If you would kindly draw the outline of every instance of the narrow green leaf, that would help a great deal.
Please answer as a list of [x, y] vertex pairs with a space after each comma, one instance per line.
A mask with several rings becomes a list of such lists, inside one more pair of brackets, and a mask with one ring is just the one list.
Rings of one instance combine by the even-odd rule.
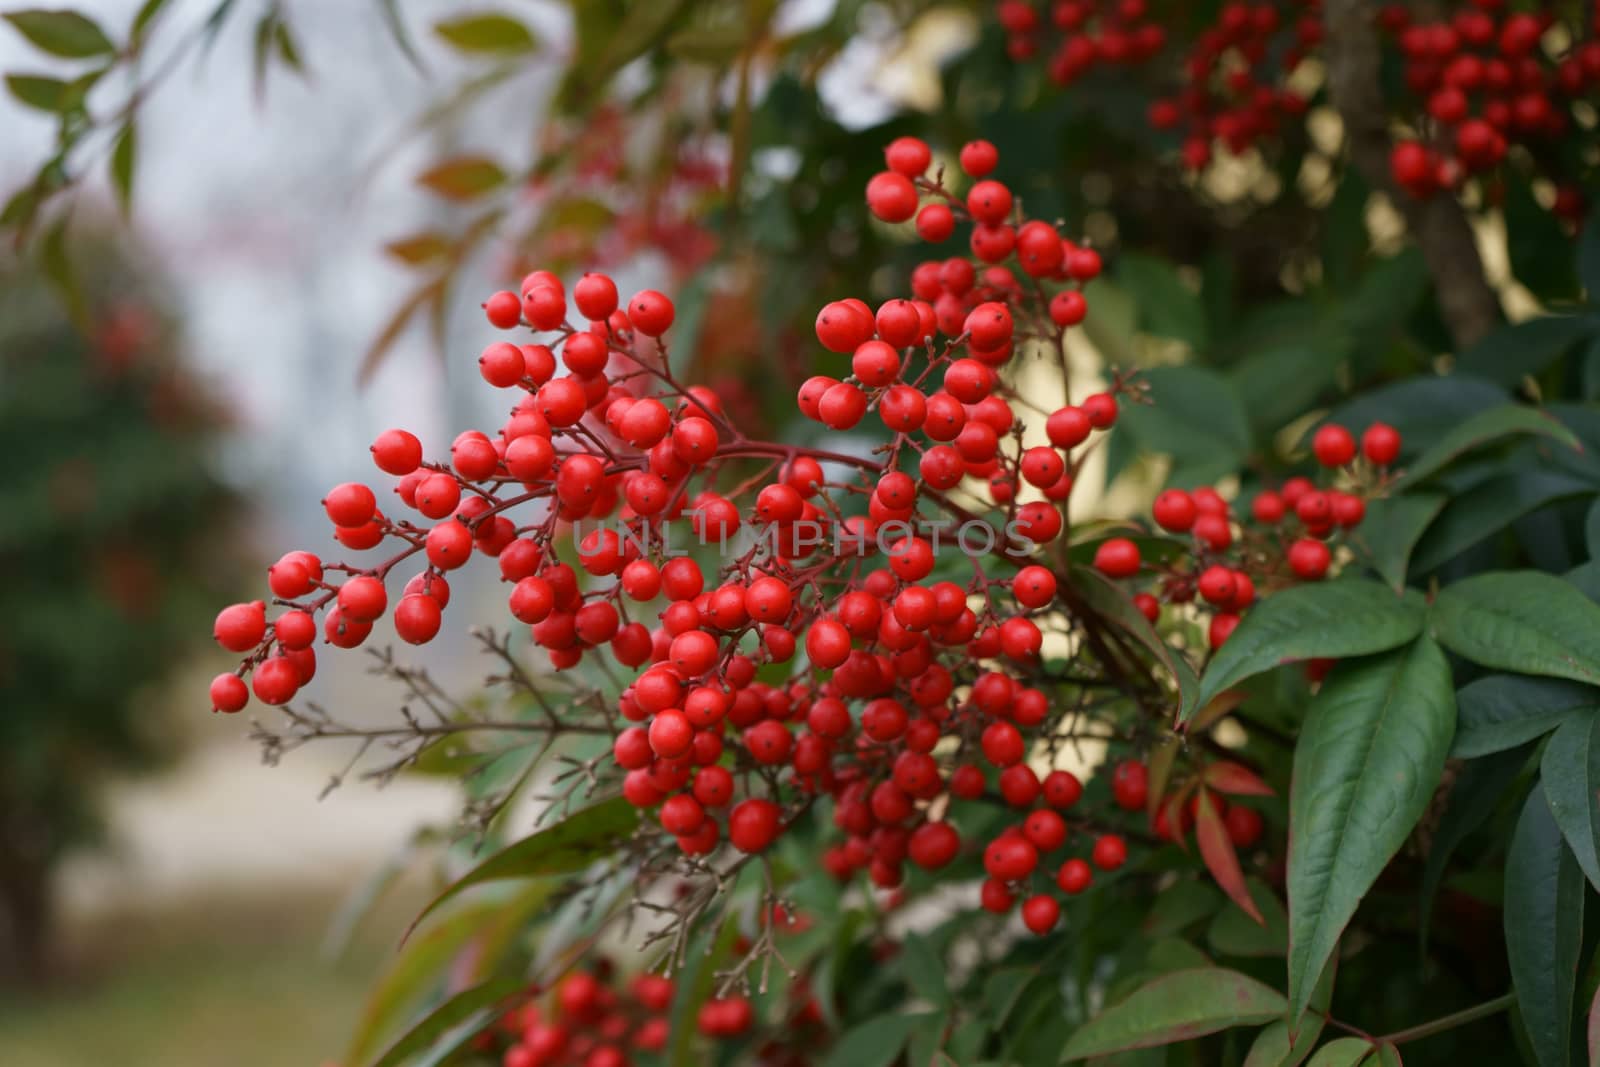
[[1573, 715], [1587, 709], [1600, 709], [1600, 690], [1562, 680], [1510, 674], [1496, 674], [1483, 677], [1462, 688], [1457, 694], [1458, 722], [1450, 756], [1467, 759], [1516, 747], [1545, 735]]
[[424, 66], [399, 9], [399, 0], [381, 0], [381, 9], [385, 24], [393, 41], [410, 63], [419, 71], [424, 70]]
[[1560, 500], [1594, 495], [1594, 481], [1548, 465], [1542, 467], [1529, 463], [1508, 463], [1502, 473], [1497, 473], [1456, 494], [1430, 526], [1412, 553], [1411, 574], [1427, 574], [1512, 524], [1516, 520]]
[[1187, 1041], [1236, 1026], [1259, 1025], [1272, 1021], [1285, 1011], [1285, 999], [1279, 992], [1239, 972], [1215, 967], [1180, 971], [1160, 977], [1108, 1008], [1076, 1030], [1062, 1052], [1062, 1063], [1108, 1053]]
[[504, 14], [486, 13], [465, 16], [443, 20], [434, 24], [434, 32], [443, 40], [460, 51], [478, 53], [515, 54], [534, 51], [538, 43], [531, 31], [521, 22]]
[[23, 104], [38, 110], [55, 113], [63, 110], [70, 96], [70, 84], [58, 78], [38, 75], [7, 74], [5, 79], [8, 90], [13, 97]]
[[427, 1049], [463, 1023], [481, 1015], [486, 1023], [495, 1016], [487, 1010], [526, 990], [526, 982], [514, 979], [500, 979], [472, 987], [455, 994], [426, 1015], [370, 1063], [372, 1067], [400, 1067], [413, 1056]]
[[1461, 355], [1457, 362], [1458, 372], [1508, 386], [1516, 385], [1524, 376], [1538, 374], [1593, 331], [1593, 325], [1578, 315], [1549, 315], [1502, 327], [1491, 333], [1471, 349]]
[[[1522, 747], [1466, 761], [1450, 790], [1447, 805], [1433, 833], [1419, 887], [1419, 909], [1418, 932], [1422, 945], [1426, 947], [1434, 899], [1454, 851], [1467, 837], [1486, 822], [1528, 760], [1530, 748]], [[1458, 714], [1458, 737], [1461, 722]], [[1458, 694], [1458, 705], [1464, 690]]]
[[405, 945], [373, 985], [342, 1063], [364, 1064], [384, 1048], [384, 1044], [443, 983], [454, 962], [474, 952], [469, 946], [480, 943], [490, 931], [510, 925], [519, 928], [548, 897], [552, 883], [534, 886], [519, 896], [476, 903], [454, 910], [421, 935]]
[[1522, 1023], [1540, 1067], [1567, 1067], [1569, 1055], [1582, 932], [1584, 876], [1564, 841], [1541, 787], [1531, 791], [1515, 830], [1505, 864], [1504, 920], [1508, 959]]
[[1203, 351], [1207, 342], [1207, 327], [1205, 311], [1197, 292], [1184, 283], [1170, 262], [1151, 256], [1129, 253], [1118, 257], [1116, 278], [1119, 283], [1134, 296], [1142, 328], [1156, 335], [1180, 339], [1197, 351]]
[[494, 160], [480, 156], [461, 156], [441, 162], [418, 176], [417, 182], [443, 198], [460, 201], [470, 200], [491, 191], [505, 183], [508, 175]]
[[926, 936], [912, 933], [906, 936], [901, 945], [900, 961], [908, 983], [919, 997], [938, 1007], [949, 1007], [952, 1002], [946, 979], [946, 967], [937, 948]]
[[1372, 1051], [1372, 1045], [1363, 1039], [1352, 1037], [1338, 1039], [1322, 1047], [1308, 1062], [1307, 1067], [1355, 1067]]
[[1463, 455], [1513, 436], [1532, 435], [1548, 437], [1576, 451], [1582, 451], [1581, 443], [1572, 432], [1553, 417], [1535, 408], [1521, 405], [1507, 405], [1482, 412], [1461, 423], [1405, 468], [1401, 481], [1408, 486], [1423, 481], [1442, 470]]
[[1600, 645], [1594, 638], [1600, 631], [1600, 607], [1588, 600], [1577, 588], [1562, 579], [1535, 571], [1484, 573], [1448, 586], [1436, 598], [1429, 616], [1430, 627], [1438, 641], [1451, 651], [1475, 663], [1492, 668], [1571, 679], [1591, 685], [1600, 684]]
[[1591, 560], [1600, 560], [1600, 498], [1597, 498], [1587, 514], [1585, 526], [1585, 534], [1586, 546]]
[[1197, 698], [1183, 708], [1183, 721], [1223, 691], [1252, 676], [1286, 663], [1317, 657], [1343, 658], [1380, 652], [1409, 642], [1421, 632], [1427, 614], [1420, 597], [1412, 592], [1400, 597], [1379, 582], [1360, 579], [1344, 579], [1291, 587], [1272, 594], [1253, 607], [1215, 656], [1201, 679]]
[[1578, 864], [1593, 886], [1600, 890], [1600, 711], [1571, 717], [1557, 730], [1544, 751], [1541, 766], [1541, 777], [1551, 812]]
[[0, 16], [10, 23], [34, 46], [54, 56], [72, 59], [90, 58], [114, 53], [115, 46], [95, 21], [77, 11], [65, 10], [25, 9], [5, 13]]
[[133, 186], [137, 154], [137, 128], [135, 118], [131, 115], [118, 134], [114, 144], [109, 164], [111, 181], [120, 207], [125, 217], [131, 213]]
[[577, 811], [561, 821], [520, 840], [489, 857], [449, 886], [424, 908], [410, 926], [412, 931], [443, 903], [468, 888], [495, 881], [574, 873], [587, 867], [611, 846], [632, 833], [639, 820], [638, 810], [619, 796]]
[[1265, 922], [1260, 924], [1239, 909], [1225, 908], [1217, 912], [1207, 931], [1208, 942], [1213, 951], [1220, 955], [1247, 957], [1282, 957], [1286, 955], [1288, 944], [1288, 920], [1284, 905], [1266, 884], [1251, 876], [1247, 881], [1248, 893]]
[[889, 1067], [901, 1054], [913, 1030], [928, 1024], [935, 1017], [931, 1012], [913, 1015], [896, 1015], [878, 1016], [845, 1032], [834, 1045], [828, 1056], [823, 1062], [824, 1067]]
[[88, 331], [92, 325], [89, 305], [82, 288], [80, 276], [71, 258], [67, 245], [68, 216], [62, 215], [50, 227], [40, 242], [39, 252], [42, 269], [72, 320], [82, 330]]
[[1423, 491], [1416, 491], [1371, 502], [1360, 529], [1359, 540], [1367, 546], [1374, 569], [1397, 592], [1404, 588], [1412, 552], [1428, 527], [1444, 508], [1449, 499], [1448, 494]]
[[1077, 567], [1072, 570], [1072, 584], [1089, 605], [1140, 643], [1165, 669], [1172, 678], [1178, 691], [1181, 707], [1186, 707], [1198, 697], [1198, 682], [1192, 668], [1182, 654], [1171, 649], [1139, 611], [1125, 591], [1090, 567]]
[[388, 242], [384, 247], [389, 254], [404, 263], [414, 265], [441, 260], [449, 257], [455, 247], [448, 236], [440, 232], [431, 230], [417, 233]]
[[1290, 802], [1290, 842], [1287, 877], [1290, 923], [1289, 974], [1290, 1022], [1299, 1021], [1314, 985], [1356, 907], [1423, 815], [1439, 780], [1454, 729], [1456, 709], [1449, 665], [1440, 647], [1422, 637], [1406, 648], [1336, 668], [1309, 707], [1295, 753]]
[[143, 40], [154, 20], [159, 17], [169, 0], [145, 0], [137, 12], [132, 22], [130, 32], [130, 40], [137, 44]]

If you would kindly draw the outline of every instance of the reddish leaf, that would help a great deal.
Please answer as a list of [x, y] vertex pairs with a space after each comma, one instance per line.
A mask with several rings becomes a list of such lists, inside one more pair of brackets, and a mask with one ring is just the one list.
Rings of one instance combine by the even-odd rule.
[[1233, 844], [1229, 839], [1222, 819], [1209, 793], [1202, 787], [1196, 813], [1196, 837], [1201, 855], [1216, 882], [1238, 906], [1264, 927], [1265, 921], [1250, 895]]
[[1230, 761], [1219, 761], [1208, 766], [1205, 770], [1203, 776], [1206, 785], [1218, 792], [1227, 794], [1253, 796], [1271, 796], [1275, 793], [1257, 774], [1240, 764]]
[[1153, 822], [1160, 808], [1169, 783], [1177, 755], [1182, 746], [1182, 737], [1175, 733], [1168, 733], [1154, 748], [1147, 760], [1148, 775], [1146, 813], [1148, 818]]

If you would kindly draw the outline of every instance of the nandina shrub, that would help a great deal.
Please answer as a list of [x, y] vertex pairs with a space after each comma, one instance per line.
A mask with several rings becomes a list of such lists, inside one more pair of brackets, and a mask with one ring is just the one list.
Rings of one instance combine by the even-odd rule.
[[[288, 552], [270, 568], [262, 598], [225, 608], [214, 635], [242, 660], [211, 685], [219, 712], [275, 704], [254, 727], [272, 759], [306, 742], [353, 738], [376, 779], [413, 771], [458, 776], [470, 798], [442, 888], [381, 984], [345, 1060], [354, 1063], [1177, 1063], [1573, 1062], [1594, 1045], [1597, 786], [1600, 317], [1600, 235], [1578, 194], [1595, 165], [1589, 12], [1478, 1], [1438, 16], [1347, 2], [1200, 5], [1010, 1], [984, 6], [985, 35], [943, 71], [944, 108], [853, 134], [827, 115], [808, 76], [853, 29], [848, 17], [792, 36], [746, 5], [587, 5], [531, 187], [555, 196], [517, 246], [519, 284], [483, 297], [478, 373], [505, 397], [505, 421], [429, 444], [396, 427], [322, 500], [336, 543]], [[667, 137], [653, 169], [625, 162], [623, 130], [684, 121], [684, 86], [736, 58], [725, 180], [700, 145]], [[392, 724], [361, 727], [306, 698], [322, 652], [370, 645], [373, 662], [404, 694]], [[390, 330], [448, 290], [451, 269], [502, 216], [491, 204], [458, 235], [423, 232], [391, 247], [428, 276]], [[470, 629], [494, 667], [483, 691], [453, 694], [375, 633], [418, 644]], [[426, 171], [423, 185], [461, 203], [522, 193], [497, 162], [465, 155]], [[661, 240], [682, 278], [663, 292], [619, 293], [605, 261]], [[511, 18], [441, 21], [437, 34], [467, 50], [522, 55], [533, 38]], [[450, 602], [453, 575], [498, 567], [507, 606], [488, 620]], [[651, 85], [613, 97], [595, 90], [635, 59]], [[1478, 244], [1501, 250], [1519, 289], [1491, 286]], [[721, 217], [678, 209], [726, 180]], [[1104, 518], [1103, 481], [1138, 510]], [[586, 198], [602, 175], [625, 187], [608, 205]]]

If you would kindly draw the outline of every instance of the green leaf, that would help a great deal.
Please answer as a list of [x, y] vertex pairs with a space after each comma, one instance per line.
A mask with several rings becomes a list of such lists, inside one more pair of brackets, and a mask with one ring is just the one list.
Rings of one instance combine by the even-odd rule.
[[1171, 649], [1132, 602], [1128, 593], [1091, 567], [1075, 567], [1071, 574], [1073, 586], [1090, 606], [1140, 643], [1162, 666], [1172, 678], [1178, 692], [1181, 708], [1198, 699], [1199, 685], [1192, 668], [1182, 654]]
[[520, 840], [488, 858], [450, 885], [425, 907], [410, 926], [412, 931], [443, 903], [468, 888], [496, 881], [573, 873], [583, 870], [615, 843], [631, 834], [639, 820], [638, 810], [621, 797], [615, 797], [575, 812], [561, 821]]
[[134, 17], [130, 31], [130, 40], [136, 43], [142, 41], [152, 23], [162, 12], [169, 0], [145, 0]]
[[1552, 467], [1544, 468], [1523, 463], [1506, 464], [1507, 470], [1480, 481], [1453, 497], [1416, 546], [1411, 561], [1411, 573], [1421, 575], [1433, 570], [1524, 516], [1559, 500], [1594, 495], [1595, 487], [1592, 481]]
[[1322, 1047], [1308, 1062], [1307, 1067], [1355, 1067], [1372, 1051], [1372, 1045], [1363, 1039], [1352, 1037], [1338, 1039]]
[[1446, 587], [1436, 598], [1429, 615], [1430, 626], [1437, 640], [1451, 651], [1475, 663], [1492, 668], [1571, 679], [1591, 685], [1600, 684], [1600, 648], [1594, 637], [1600, 630], [1600, 608], [1569, 583], [1538, 571], [1484, 573]]
[[1261, 1031], [1246, 1057], [1243, 1067], [1295, 1067], [1310, 1055], [1323, 1031], [1332, 996], [1335, 976], [1337, 971], [1336, 960], [1330, 960], [1313, 994], [1311, 1005], [1313, 1010], [1303, 1022], [1298, 1032], [1291, 1037], [1287, 1021], [1280, 1019]]
[[427, 996], [441, 986], [446, 975], [460, 958], [489, 955], [474, 949], [508, 930], [520, 930], [529, 916], [547, 900], [554, 882], [534, 886], [514, 898], [491, 900], [456, 909], [403, 948], [372, 987], [342, 1063], [365, 1063], [379, 1052], [385, 1042]]
[[1288, 927], [1287, 914], [1282, 903], [1267, 885], [1252, 876], [1246, 883], [1251, 898], [1265, 922], [1260, 925], [1238, 908], [1224, 908], [1216, 914], [1207, 931], [1208, 942], [1213, 951], [1220, 955], [1247, 957], [1282, 957], [1286, 955], [1288, 943]]
[[434, 32], [453, 47], [461, 51], [472, 53], [516, 54], [531, 52], [537, 48], [538, 40], [522, 22], [503, 14], [485, 13], [443, 20], [434, 24]]
[[901, 945], [900, 959], [907, 982], [917, 996], [936, 1006], [949, 1007], [952, 1002], [946, 978], [946, 967], [938, 949], [927, 936], [913, 933], [906, 936]]
[[1197, 699], [1184, 707], [1182, 722], [1220, 693], [1246, 679], [1282, 664], [1318, 657], [1343, 658], [1381, 652], [1409, 642], [1421, 632], [1427, 614], [1420, 597], [1412, 592], [1400, 597], [1380, 583], [1360, 578], [1297, 585], [1274, 593], [1252, 607], [1225, 644], [1218, 650], [1200, 681]]
[[1504, 921], [1509, 964], [1522, 1022], [1540, 1067], [1565, 1067], [1568, 1063], [1582, 932], [1584, 883], [1582, 873], [1550, 811], [1543, 788], [1531, 790], [1515, 830], [1505, 864]]
[[1600, 1064], [1600, 988], [1598, 988], [1590, 1005], [1586, 1030], [1586, 1043], [1590, 1065]]
[[1061, 1062], [1132, 1049], [1146, 1048], [1191, 1040], [1236, 1026], [1259, 1025], [1276, 1019], [1285, 1010], [1285, 999], [1279, 992], [1239, 972], [1215, 967], [1181, 971], [1162, 976], [1132, 993], [1124, 1000], [1107, 1008], [1075, 1031], [1062, 1052]]
[[1572, 315], [1552, 315], [1533, 319], [1497, 329], [1460, 357], [1456, 365], [1459, 372], [1508, 386], [1516, 385], [1526, 375], [1536, 375], [1597, 329], [1596, 324], [1585, 317]]
[[456, 201], [471, 200], [497, 188], [506, 182], [508, 175], [494, 160], [480, 156], [460, 156], [441, 162], [418, 176], [417, 182], [439, 196]]
[[894, 1015], [878, 1016], [845, 1032], [834, 1045], [827, 1058], [823, 1061], [824, 1067], [889, 1067], [900, 1055], [913, 1030], [935, 1017], [931, 1012], [914, 1015]]
[[440, 1039], [470, 1020], [481, 1017], [485, 1023], [495, 1018], [491, 1008], [526, 990], [526, 982], [514, 979], [499, 979], [466, 989], [449, 998], [420, 1020], [371, 1063], [371, 1067], [400, 1067], [413, 1056], [427, 1049]]
[[1386, 1041], [1377, 1046], [1376, 1050], [1369, 1058], [1367, 1062], [1372, 1067], [1403, 1067], [1401, 1056], [1396, 1045]]
[[1290, 800], [1290, 843], [1287, 878], [1290, 922], [1289, 977], [1290, 1022], [1300, 1020], [1313, 987], [1359, 903], [1425, 812], [1442, 772], [1454, 728], [1456, 710], [1449, 665], [1441, 649], [1425, 636], [1404, 649], [1336, 667], [1312, 702], [1296, 746]]
[[1587, 514], [1585, 526], [1585, 538], [1587, 551], [1592, 560], [1600, 560], [1600, 498], [1597, 498]]
[[1541, 777], [1551, 813], [1562, 832], [1578, 864], [1593, 885], [1600, 889], [1600, 710], [1583, 715], [1575, 715], [1559, 727], [1544, 750], [1541, 766]]
[[[1426, 947], [1435, 895], [1456, 848], [1471, 834], [1486, 822], [1499, 804], [1502, 797], [1526, 764], [1530, 749], [1523, 747], [1466, 761], [1449, 791], [1447, 805], [1433, 833], [1419, 886], [1419, 909], [1418, 932], [1422, 945]], [[1458, 704], [1464, 691], [1458, 692]], [[1461, 721], [1458, 715], [1458, 739]]]
[[54, 113], [63, 110], [70, 97], [70, 84], [62, 80], [51, 77], [35, 75], [7, 74], [5, 80], [9, 93], [21, 103], [38, 110]]
[[1462, 688], [1457, 694], [1458, 716], [1457, 730], [1451, 753], [1454, 758], [1471, 758], [1516, 747], [1547, 734], [1576, 712], [1586, 709], [1600, 709], [1600, 693], [1591, 688], [1565, 681], [1522, 675], [1496, 674], [1483, 677]]
[[1181, 340], [1197, 351], [1205, 349], [1207, 342], [1207, 325], [1204, 307], [1198, 294], [1182, 281], [1174, 267], [1164, 260], [1136, 253], [1127, 253], [1118, 258], [1116, 279], [1134, 298], [1140, 326], [1149, 333]]
[[1404, 588], [1412, 552], [1428, 527], [1444, 508], [1449, 498], [1445, 493], [1418, 491], [1398, 495], [1371, 502], [1359, 533], [1360, 540], [1367, 546], [1374, 569], [1397, 592]]
[[132, 197], [137, 151], [137, 129], [134, 117], [130, 116], [118, 134], [114, 144], [109, 166], [111, 180], [122, 212], [126, 217], [131, 211]]
[[92, 328], [92, 317], [88, 301], [83, 291], [81, 278], [67, 248], [68, 215], [62, 215], [50, 227], [41, 240], [39, 248], [41, 266], [67, 313], [81, 330], [87, 331]]
[[1479, 413], [1459, 425], [1407, 466], [1401, 480], [1406, 484], [1414, 484], [1430, 477], [1467, 453], [1515, 435], [1535, 435], [1549, 437], [1576, 451], [1582, 450], [1579, 440], [1569, 429], [1551, 416], [1535, 408], [1519, 405], [1507, 405]]
[[10, 23], [33, 45], [45, 52], [58, 57], [73, 59], [89, 58], [114, 53], [115, 46], [96, 22], [79, 12], [68, 10], [24, 9], [5, 13], [0, 16]]
[[1210, 482], [1235, 471], [1242, 464], [1252, 445], [1250, 426], [1240, 396], [1230, 381], [1216, 372], [1199, 366], [1166, 366], [1152, 368], [1144, 373], [1155, 406], [1128, 405], [1118, 421], [1145, 449], [1173, 457], [1172, 484], [1191, 486]]

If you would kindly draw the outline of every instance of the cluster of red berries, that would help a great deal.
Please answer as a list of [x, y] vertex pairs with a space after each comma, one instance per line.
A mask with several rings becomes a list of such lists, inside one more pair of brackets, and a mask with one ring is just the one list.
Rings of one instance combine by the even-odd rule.
[[[500, 1047], [502, 1067], [629, 1067], [634, 1054], [659, 1054], [666, 1046], [670, 1035], [669, 1016], [676, 992], [672, 979], [642, 973], [623, 986], [607, 960], [597, 960], [587, 969], [562, 978], [547, 998], [534, 998], [504, 1015], [494, 1031], [486, 1032], [480, 1040], [486, 1051]], [[708, 1000], [701, 1008], [697, 1026], [703, 1035], [719, 1038], [739, 1037], [751, 1029], [754, 1013], [751, 1003], [742, 996]]]
[[[1198, 170], [1210, 161], [1214, 142], [1237, 156], [1260, 140], [1276, 134], [1284, 122], [1305, 114], [1307, 100], [1286, 86], [1298, 63], [1321, 42], [1320, 0], [1297, 0], [1290, 4], [1232, 2], [1221, 5], [1212, 24], [1196, 35], [1179, 62], [1183, 82], [1176, 92], [1151, 102], [1146, 117], [1153, 128], [1183, 132], [1182, 155], [1187, 166]], [[1167, 32], [1152, 18], [1147, 0], [1053, 0], [1046, 15], [1026, 0], [1002, 0], [996, 15], [1008, 34], [1010, 55], [1021, 60], [1036, 54], [1040, 40], [1051, 28], [1060, 35], [1045, 69], [1053, 81], [1068, 86], [1097, 65], [1130, 66], [1150, 63], [1161, 55], [1167, 43]]]
[[1401, 446], [1400, 433], [1387, 424], [1375, 422], [1364, 430], [1359, 445], [1348, 428], [1327, 423], [1313, 434], [1312, 451], [1321, 468], [1342, 475], [1350, 488], [1320, 487], [1303, 475], [1288, 479], [1277, 490], [1261, 490], [1251, 501], [1248, 523], [1238, 523], [1230, 505], [1214, 489], [1167, 489], [1157, 496], [1151, 514], [1160, 530], [1192, 537], [1192, 558], [1163, 564], [1143, 560], [1138, 543], [1125, 537], [1109, 538], [1097, 547], [1094, 563], [1101, 572], [1115, 579], [1155, 578], [1155, 591], [1135, 594], [1134, 603], [1153, 624], [1160, 619], [1163, 604], [1189, 604], [1199, 600], [1211, 614], [1207, 635], [1212, 648], [1220, 647], [1237, 626], [1242, 613], [1263, 593], [1292, 582], [1322, 580], [1334, 560], [1329, 541], [1358, 527], [1366, 516], [1366, 497], [1383, 487], [1389, 466], [1397, 459]]
[[[906, 862], [936, 870], [961, 852], [961, 804], [1007, 805], [1023, 822], [985, 844], [986, 905], [998, 911], [1046, 853], [1089, 831], [1088, 859], [1066, 859], [1056, 880], [1070, 894], [1126, 860], [1126, 840], [1087, 817], [1066, 820], [1082, 789], [1072, 774], [1051, 768], [1060, 716], [1042, 687], [1044, 626], [1062, 628], [1057, 592], [1066, 579], [1033, 552], [1061, 535], [1077, 448], [1118, 419], [1116, 389], [1052, 411], [1045, 422], [1049, 445], [1024, 448], [1016, 395], [996, 371], [1033, 339], [1056, 345], [1083, 311], [1077, 283], [1099, 272], [1099, 259], [1046, 224], [1022, 219], [1008, 188], [980, 179], [961, 201], [924, 176], [932, 158], [927, 144], [897, 140], [866, 196], [881, 218], [908, 220], [923, 194], [982, 232], [982, 284], [972, 262], [955, 258], [919, 268], [912, 300], [831, 302], [815, 323], [822, 347], [849, 356], [849, 374], [805, 383], [799, 409], [835, 428], [854, 426], [875, 405], [889, 436], [870, 456], [749, 440], [728, 421], [715, 394], [674, 379], [665, 339], [676, 314], [669, 298], [648, 289], [622, 304], [609, 277], [588, 273], [567, 292], [560, 279], [539, 270], [484, 304], [493, 327], [533, 330], [549, 343], [491, 343], [478, 359], [482, 378], [519, 396], [497, 433], [463, 432], [444, 461], [429, 461], [415, 436], [393, 429], [373, 442], [373, 462], [395, 482], [404, 518], [384, 514], [368, 485], [337, 485], [322, 502], [340, 544], [359, 552], [389, 541], [398, 551], [374, 565], [333, 564], [305, 551], [286, 554], [267, 574], [280, 613], [269, 622], [262, 601], [228, 607], [215, 624], [218, 642], [246, 658], [211, 686], [214, 707], [237, 712], [248, 700], [245, 676], [263, 703], [285, 704], [312, 675], [316, 633], [339, 648], [360, 645], [387, 613], [401, 639], [421, 644], [437, 634], [450, 599], [447, 575], [479, 556], [494, 560], [510, 589], [507, 606], [558, 670], [600, 651], [638, 673], [607, 710], [621, 795], [654, 815], [685, 855], [707, 855], [725, 841], [746, 854], [765, 851], [800, 811], [826, 796], [846, 840], [828, 853], [827, 866], [839, 876], [864, 868], [879, 887], [899, 885]], [[721, 549], [716, 572], [670, 550], [672, 529], [684, 525]], [[579, 539], [576, 567], [557, 558], [555, 541], [581, 519], [608, 521]], [[952, 520], [980, 538], [945, 547], [958, 568], [936, 577], [941, 531]], [[962, 151], [964, 170], [977, 179], [994, 168], [995, 150], [979, 142]], [[960, 504], [947, 495], [969, 478], [986, 485], [992, 506]], [[391, 605], [387, 583], [394, 569], [419, 556], [423, 564]], [[763, 665], [792, 663], [803, 648], [805, 660], [781, 683], [757, 676]], [[765, 464], [724, 494], [731, 465]], [[1028, 904], [1029, 927], [1045, 930], [1047, 903]], [[747, 550], [728, 543], [742, 530], [761, 534]], [[571, 307], [588, 323], [581, 330], [566, 322]]]
[[1499, 167], [1514, 144], [1527, 145], [1529, 159], [1557, 185], [1553, 211], [1571, 221], [1581, 220], [1584, 210], [1582, 161], [1565, 140], [1577, 126], [1572, 106], [1592, 108], [1595, 91], [1600, 88], [1600, 41], [1585, 38], [1582, 20], [1561, 22], [1550, 4], [1537, 12], [1508, 10], [1504, 0], [1475, 0], [1447, 18], [1419, 22], [1405, 6], [1389, 5], [1380, 12], [1380, 21], [1398, 45], [1409, 90], [1422, 101], [1427, 121], [1418, 137], [1397, 142], [1391, 154], [1391, 168], [1396, 182], [1418, 199], [1457, 188], [1466, 177]]

